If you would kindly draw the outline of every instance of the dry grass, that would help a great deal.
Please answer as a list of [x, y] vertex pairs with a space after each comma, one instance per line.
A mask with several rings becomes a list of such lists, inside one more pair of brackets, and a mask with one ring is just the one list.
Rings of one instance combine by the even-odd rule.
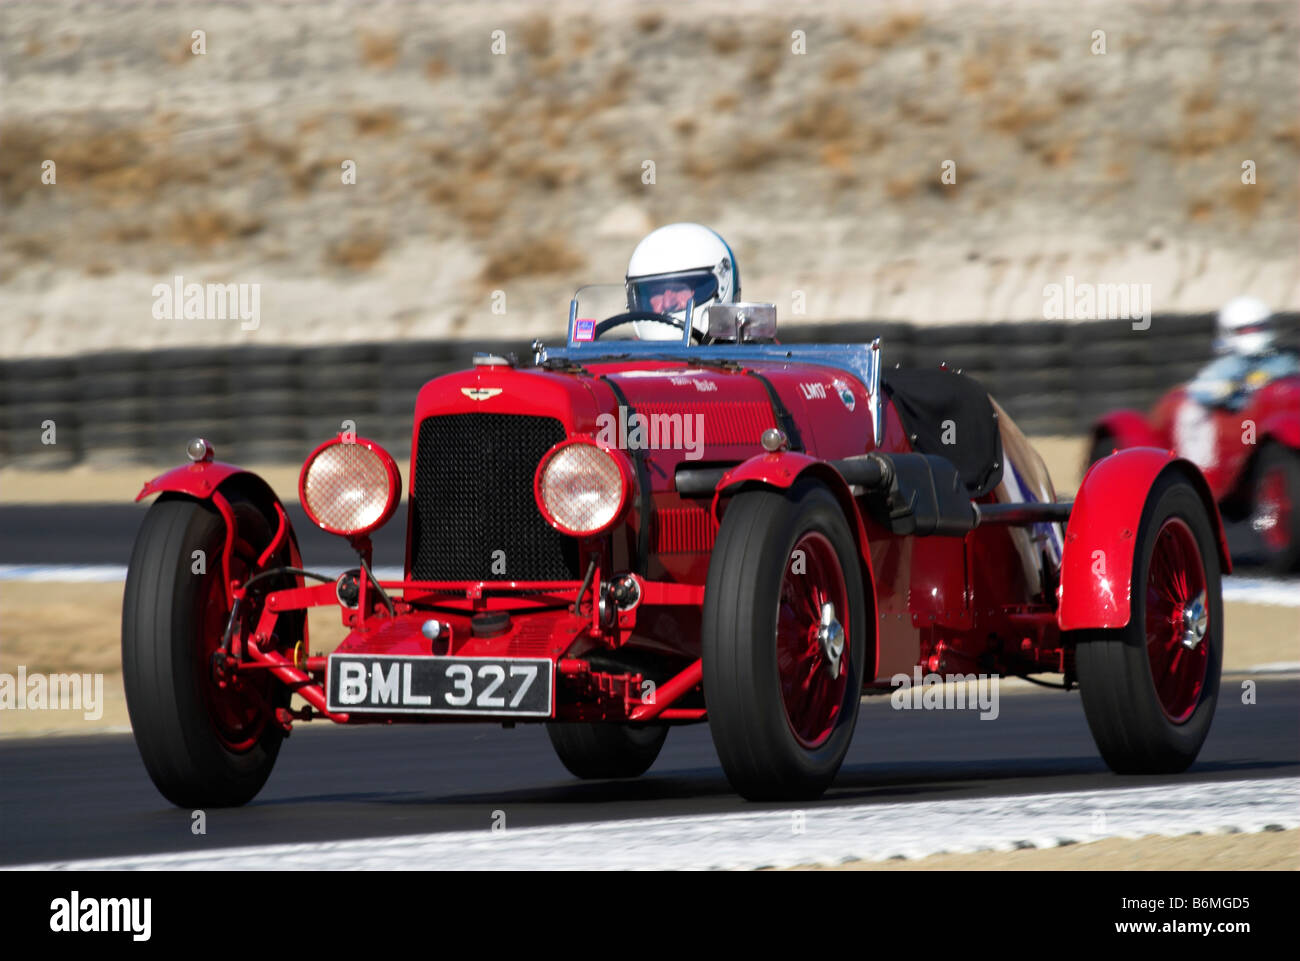
[[1038, 130], [1060, 117], [1060, 105], [1046, 103], [1026, 102], [1018, 96], [1012, 96], [996, 102], [988, 118], [988, 126], [1002, 133], [1015, 135], [1034, 130]]
[[640, 32], [648, 34], [657, 32], [663, 25], [665, 19], [662, 13], [658, 11], [647, 11], [642, 13], [638, 14], [635, 21], [637, 28]]
[[1252, 108], [1238, 106], [1230, 107], [1224, 106], [1195, 116], [1178, 129], [1176, 133], [1155, 139], [1152, 145], [1158, 149], [1166, 149], [1179, 159], [1198, 158], [1231, 147], [1241, 150], [1247, 148], [1256, 125], [1256, 111]]
[[1212, 216], [1214, 208], [1213, 202], [1207, 198], [1198, 198], [1191, 201], [1188, 206], [1187, 213], [1188, 219], [1197, 222], [1207, 221]]
[[361, 62], [370, 69], [391, 70], [400, 60], [400, 37], [396, 33], [362, 30], [358, 34]]
[[1239, 178], [1225, 193], [1227, 204], [1242, 218], [1246, 220], [1255, 220], [1266, 198], [1267, 190], [1258, 184], [1241, 184]]
[[835, 85], [850, 85], [857, 82], [863, 65], [856, 61], [845, 58], [841, 58], [830, 65], [825, 72], [825, 79], [828, 84]]
[[391, 135], [401, 128], [401, 116], [397, 110], [390, 108], [369, 108], [354, 111], [352, 118], [356, 133], [360, 136], [370, 136]]
[[255, 235], [264, 229], [265, 221], [258, 216], [215, 208], [201, 208], [178, 211], [169, 223], [168, 238], [174, 242], [205, 250], [238, 239], [244, 239]]
[[388, 247], [388, 239], [381, 234], [364, 229], [336, 240], [327, 245], [324, 255], [324, 261], [331, 266], [357, 272], [368, 270], [378, 261]]
[[506, 245], [486, 261], [480, 278], [487, 284], [499, 284], [523, 277], [570, 273], [586, 265], [584, 259], [562, 237], [547, 235], [522, 239]]
[[519, 28], [519, 34], [526, 50], [534, 57], [545, 57], [550, 53], [553, 39], [552, 24], [550, 18], [544, 15], [536, 15], [524, 21]]
[[984, 58], [969, 57], [961, 64], [962, 89], [964, 93], [973, 95], [982, 94], [990, 88], [995, 76], [994, 65]]
[[1300, 870], [1300, 831], [1290, 830], [1248, 834], [1188, 835], [1177, 837], [1114, 838], [1051, 848], [963, 854], [941, 854], [914, 860], [899, 859], [880, 862], [856, 861], [832, 867], [799, 868], [794, 870], [896, 871], [901, 870], [975, 871], [994, 870], [1054, 871], [1102, 870], [1185, 871]]
[[709, 33], [709, 42], [714, 53], [725, 56], [734, 53], [741, 48], [743, 42], [739, 32], [733, 29], [719, 29]]
[[895, 12], [876, 24], [854, 24], [848, 30], [855, 41], [880, 49], [899, 45], [924, 25], [925, 15], [913, 12]]

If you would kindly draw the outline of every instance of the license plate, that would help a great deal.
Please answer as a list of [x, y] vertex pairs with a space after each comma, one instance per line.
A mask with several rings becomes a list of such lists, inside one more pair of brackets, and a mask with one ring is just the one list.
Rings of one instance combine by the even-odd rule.
[[552, 713], [552, 661], [544, 659], [436, 656], [402, 656], [333, 654], [329, 657], [327, 676], [327, 706], [332, 712], [365, 713], [465, 714], [550, 717]]

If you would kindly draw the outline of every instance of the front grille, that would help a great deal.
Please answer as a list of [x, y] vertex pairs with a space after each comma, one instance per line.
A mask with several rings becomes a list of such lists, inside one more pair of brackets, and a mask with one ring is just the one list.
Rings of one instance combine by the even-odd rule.
[[416, 469], [411, 498], [411, 576], [418, 580], [546, 581], [579, 580], [577, 541], [552, 529], [538, 511], [533, 491], [534, 474], [543, 454], [567, 435], [557, 419], [519, 415], [477, 413], [432, 416], [421, 422], [417, 444]]

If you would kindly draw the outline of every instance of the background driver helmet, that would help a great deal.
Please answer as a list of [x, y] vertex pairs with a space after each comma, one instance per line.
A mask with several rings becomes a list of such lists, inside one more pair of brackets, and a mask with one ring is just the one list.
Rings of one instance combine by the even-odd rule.
[[1234, 298], [1224, 305], [1218, 314], [1216, 347], [1219, 353], [1251, 356], [1266, 353], [1273, 347], [1275, 335], [1270, 308], [1260, 300], [1249, 296], [1240, 296]]
[[[683, 322], [687, 301], [694, 300], [692, 325], [702, 336], [706, 330], [705, 311], [709, 305], [736, 302], [740, 294], [739, 274], [731, 248], [715, 231], [696, 223], [675, 223], [654, 230], [637, 245], [629, 261], [626, 278], [628, 309], [665, 314]], [[641, 340], [682, 340], [683, 330], [664, 323], [633, 322], [636, 335]]]

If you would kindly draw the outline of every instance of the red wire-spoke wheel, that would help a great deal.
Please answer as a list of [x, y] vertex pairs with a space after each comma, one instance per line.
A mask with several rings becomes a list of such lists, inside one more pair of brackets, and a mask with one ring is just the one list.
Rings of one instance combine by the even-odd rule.
[[1176, 773], [1194, 763], [1212, 722], [1220, 683], [1223, 629], [1221, 583], [1218, 547], [1209, 510], [1189, 478], [1176, 468], [1164, 472], [1151, 487], [1135, 539], [1129, 622], [1123, 628], [1075, 631], [1066, 638], [1075, 645], [1077, 672], [1085, 716], [1103, 759], [1118, 774]]
[[866, 630], [874, 621], [869, 612], [859, 548], [837, 499], [822, 483], [803, 480], [787, 491], [761, 489], [739, 492], [726, 506], [710, 561], [702, 620], [703, 687], [711, 733], [724, 770], [734, 789], [749, 799], [795, 800], [818, 797], [832, 783], [844, 759], [857, 718], [867, 651]]
[[1254, 501], [1250, 524], [1257, 537], [1265, 565], [1276, 574], [1287, 574], [1300, 568], [1300, 452], [1270, 443], [1262, 451], [1255, 470]]
[[[211, 503], [166, 494], [152, 505], [143, 522], [131, 557], [123, 601], [122, 639], [123, 679], [134, 737], [146, 769], [162, 795], [179, 807], [194, 808], [240, 805], [252, 799], [265, 784], [277, 756], [284, 733], [275, 718], [276, 708], [289, 706], [289, 690], [265, 671], [237, 672], [214, 657], [220, 648], [230, 611], [223, 577], [222, 555], [226, 538], [226, 520]], [[262, 512], [244, 500], [229, 498], [236, 528], [230, 577], [242, 583], [272, 539], [271, 527]], [[256, 624], [265, 592], [294, 585], [289, 575], [260, 582], [242, 606], [238, 629], [246, 635]], [[274, 644], [288, 650], [303, 637], [304, 612], [289, 612], [277, 618]], [[273, 567], [289, 563], [287, 546], [267, 563]]]
[[843, 572], [833, 546], [824, 534], [815, 531], [805, 534], [796, 544], [786, 566], [781, 589], [776, 638], [779, 675], [783, 705], [792, 732], [804, 748], [815, 748], [824, 743], [834, 730], [848, 677], [842, 668], [848, 652], [849, 631], [843, 621], [847, 614], [847, 594]]
[[1205, 642], [1209, 615], [1206, 597], [1203, 562], [1192, 531], [1180, 517], [1171, 517], [1165, 521], [1157, 536], [1148, 571], [1146, 590], [1146, 627], [1147, 649], [1153, 682], [1166, 717], [1176, 723], [1184, 723], [1195, 709], [1204, 686], [1208, 661], [1208, 648]]
[[[195, 681], [202, 693], [214, 734], [231, 753], [248, 752], [258, 743], [268, 723], [273, 723], [273, 679], [267, 670], [248, 673], [218, 670], [214, 665], [214, 656], [221, 647], [230, 612], [227, 594], [218, 568], [217, 576], [206, 578], [203, 589], [201, 625], [197, 641], [201, 649], [195, 664]], [[243, 539], [236, 542], [231, 565], [231, 578], [241, 582], [247, 580], [252, 549]], [[256, 621], [249, 618], [246, 607], [238, 628], [246, 633]]]

